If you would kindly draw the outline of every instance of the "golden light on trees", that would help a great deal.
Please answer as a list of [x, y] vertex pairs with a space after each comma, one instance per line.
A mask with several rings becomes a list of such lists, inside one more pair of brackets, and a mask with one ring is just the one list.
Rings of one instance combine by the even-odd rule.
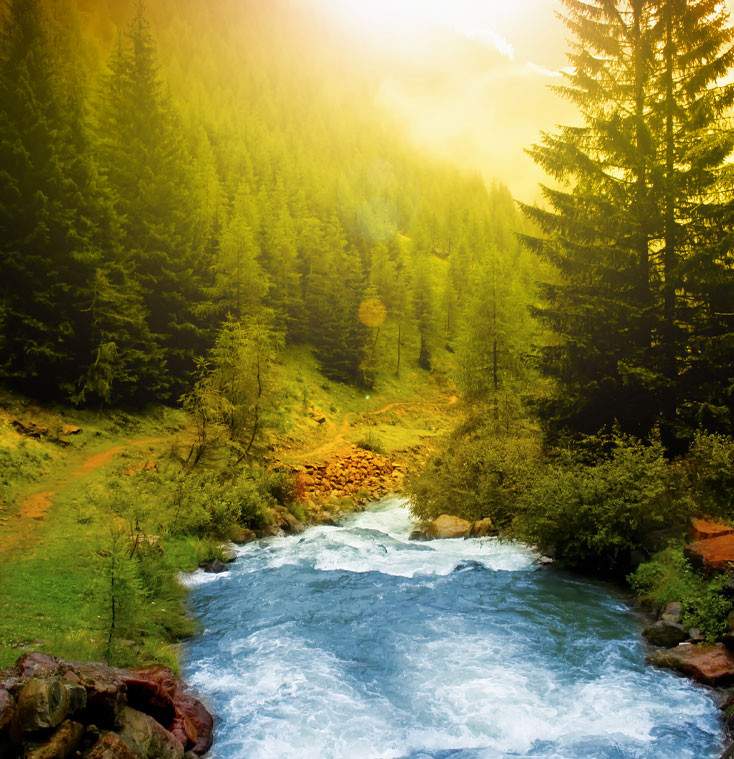
[[361, 323], [370, 328], [379, 328], [385, 322], [387, 315], [387, 310], [384, 304], [379, 298], [373, 297], [368, 297], [360, 304], [358, 312], [358, 317]]

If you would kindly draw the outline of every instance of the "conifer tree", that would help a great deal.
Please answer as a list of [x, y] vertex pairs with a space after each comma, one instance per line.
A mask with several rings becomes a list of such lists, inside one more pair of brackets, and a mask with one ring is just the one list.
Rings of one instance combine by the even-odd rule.
[[567, 10], [566, 24], [575, 36], [566, 86], [560, 91], [578, 105], [585, 123], [547, 135], [530, 153], [561, 186], [542, 188], [548, 207], [524, 207], [546, 236], [525, 238], [529, 245], [547, 257], [558, 269], [561, 280], [544, 285], [545, 304], [537, 313], [559, 336], [558, 343], [543, 349], [541, 369], [557, 381], [557, 394], [539, 407], [548, 434], [592, 433], [617, 421], [625, 431], [645, 436], [656, 422], [663, 422], [669, 449], [674, 450], [677, 412], [685, 316], [678, 300], [684, 260], [689, 257], [695, 235], [713, 227], [706, 221], [708, 201], [716, 187], [716, 174], [730, 148], [730, 133], [719, 128], [722, 111], [730, 101], [729, 88], [712, 87], [730, 63], [729, 32], [718, 3], [633, 0], [622, 2], [564, 0]]
[[159, 378], [159, 386], [169, 385], [170, 397], [178, 397], [187, 373], [193, 370], [193, 357], [207, 346], [207, 332], [199, 314], [209, 266], [205, 250], [195, 248], [193, 199], [195, 195], [188, 157], [180, 132], [180, 125], [161, 81], [153, 38], [140, 4], [137, 13], [125, 36], [119, 40], [101, 96], [98, 153], [104, 176], [112, 190], [116, 211], [122, 220], [122, 243], [129, 256], [129, 263], [144, 295], [150, 329], [165, 359], [166, 374]]

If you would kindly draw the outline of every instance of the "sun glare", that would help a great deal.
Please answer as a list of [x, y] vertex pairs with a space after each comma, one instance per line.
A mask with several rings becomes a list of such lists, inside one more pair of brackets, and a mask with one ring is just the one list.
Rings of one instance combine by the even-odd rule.
[[505, 38], [507, 31], [529, 13], [539, 0], [518, 0], [514, 3], [501, 0], [379, 0], [316, 0], [317, 4], [322, 4], [332, 9], [350, 23], [362, 29], [365, 33], [376, 32], [390, 36], [409, 38], [437, 28], [451, 30], [461, 35], [491, 44], [507, 57], [513, 57], [512, 43]]

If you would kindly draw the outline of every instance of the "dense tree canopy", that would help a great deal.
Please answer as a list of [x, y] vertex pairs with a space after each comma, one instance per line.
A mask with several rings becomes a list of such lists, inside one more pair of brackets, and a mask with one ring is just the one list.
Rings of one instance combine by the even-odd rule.
[[[460, 325], [484, 286], [478, 272], [487, 265], [511, 270], [524, 282], [523, 298], [512, 306], [521, 322], [532, 292], [529, 257], [516, 269], [519, 254], [513, 232], [520, 223], [507, 191], [463, 175], [416, 152], [374, 104], [374, 82], [353, 63], [344, 41], [316, 36], [316, 19], [288, 4], [245, 2], [151, 2], [146, 6], [130, 2], [90, 3], [79, 0], [12, 0], [4, 20], [0, 64], [3, 195], [0, 199], [0, 312], [5, 349], [0, 370], [5, 380], [44, 397], [61, 397], [80, 403], [176, 400], [192, 382], [195, 357], [206, 354], [227, 317], [248, 323], [266, 311], [288, 342], [310, 343], [327, 377], [370, 386], [381, 373], [397, 372], [409, 362], [430, 370], [458, 340], [464, 352], [475, 349]], [[379, 326], [359, 317], [365, 300], [384, 313]], [[477, 331], [474, 341], [493, 340]], [[509, 302], [498, 307], [507, 318]], [[349, 81], [333, 73], [349, 71]]]

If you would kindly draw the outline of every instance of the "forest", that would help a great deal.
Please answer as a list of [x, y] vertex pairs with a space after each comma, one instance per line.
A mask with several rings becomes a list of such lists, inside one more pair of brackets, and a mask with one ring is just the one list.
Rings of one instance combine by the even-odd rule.
[[[512, 184], [421, 147], [384, 102], [386, 55], [364, 45], [318, 0], [7, 0], [0, 11], [0, 563], [0, 667], [31, 651], [128, 667], [157, 664], [196, 674], [197, 630], [178, 573], [239, 565], [234, 544], [345, 525], [380, 495], [405, 497], [414, 539], [462, 537], [527, 548], [587, 582], [608, 581], [652, 616], [643, 630], [657, 663], [714, 686], [734, 677], [734, 165], [734, 30], [726, 5], [714, 0], [526, 0], [552, 7], [566, 42], [567, 66], [548, 73], [549, 89], [576, 115], [562, 126], [541, 126], [526, 152], [546, 177], [534, 198], [514, 198]], [[727, 659], [721, 679], [680, 653], [678, 644]], [[0, 754], [21, 749], [6, 725], [0, 697]], [[586, 756], [577, 744], [553, 744], [554, 755]], [[342, 744], [318, 756], [373, 755]], [[630, 743], [628, 756], [663, 756]], [[493, 54], [510, 55], [493, 32]], [[433, 12], [407, 0], [412, 15]], [[259, 756], [253, 745], [229, 756]], [[689, 756], [679, 742], [666, 755]], [[115, 455], [131, 461], [106, 470]], [[400, 74], [418, 77], [415, 61]]]

